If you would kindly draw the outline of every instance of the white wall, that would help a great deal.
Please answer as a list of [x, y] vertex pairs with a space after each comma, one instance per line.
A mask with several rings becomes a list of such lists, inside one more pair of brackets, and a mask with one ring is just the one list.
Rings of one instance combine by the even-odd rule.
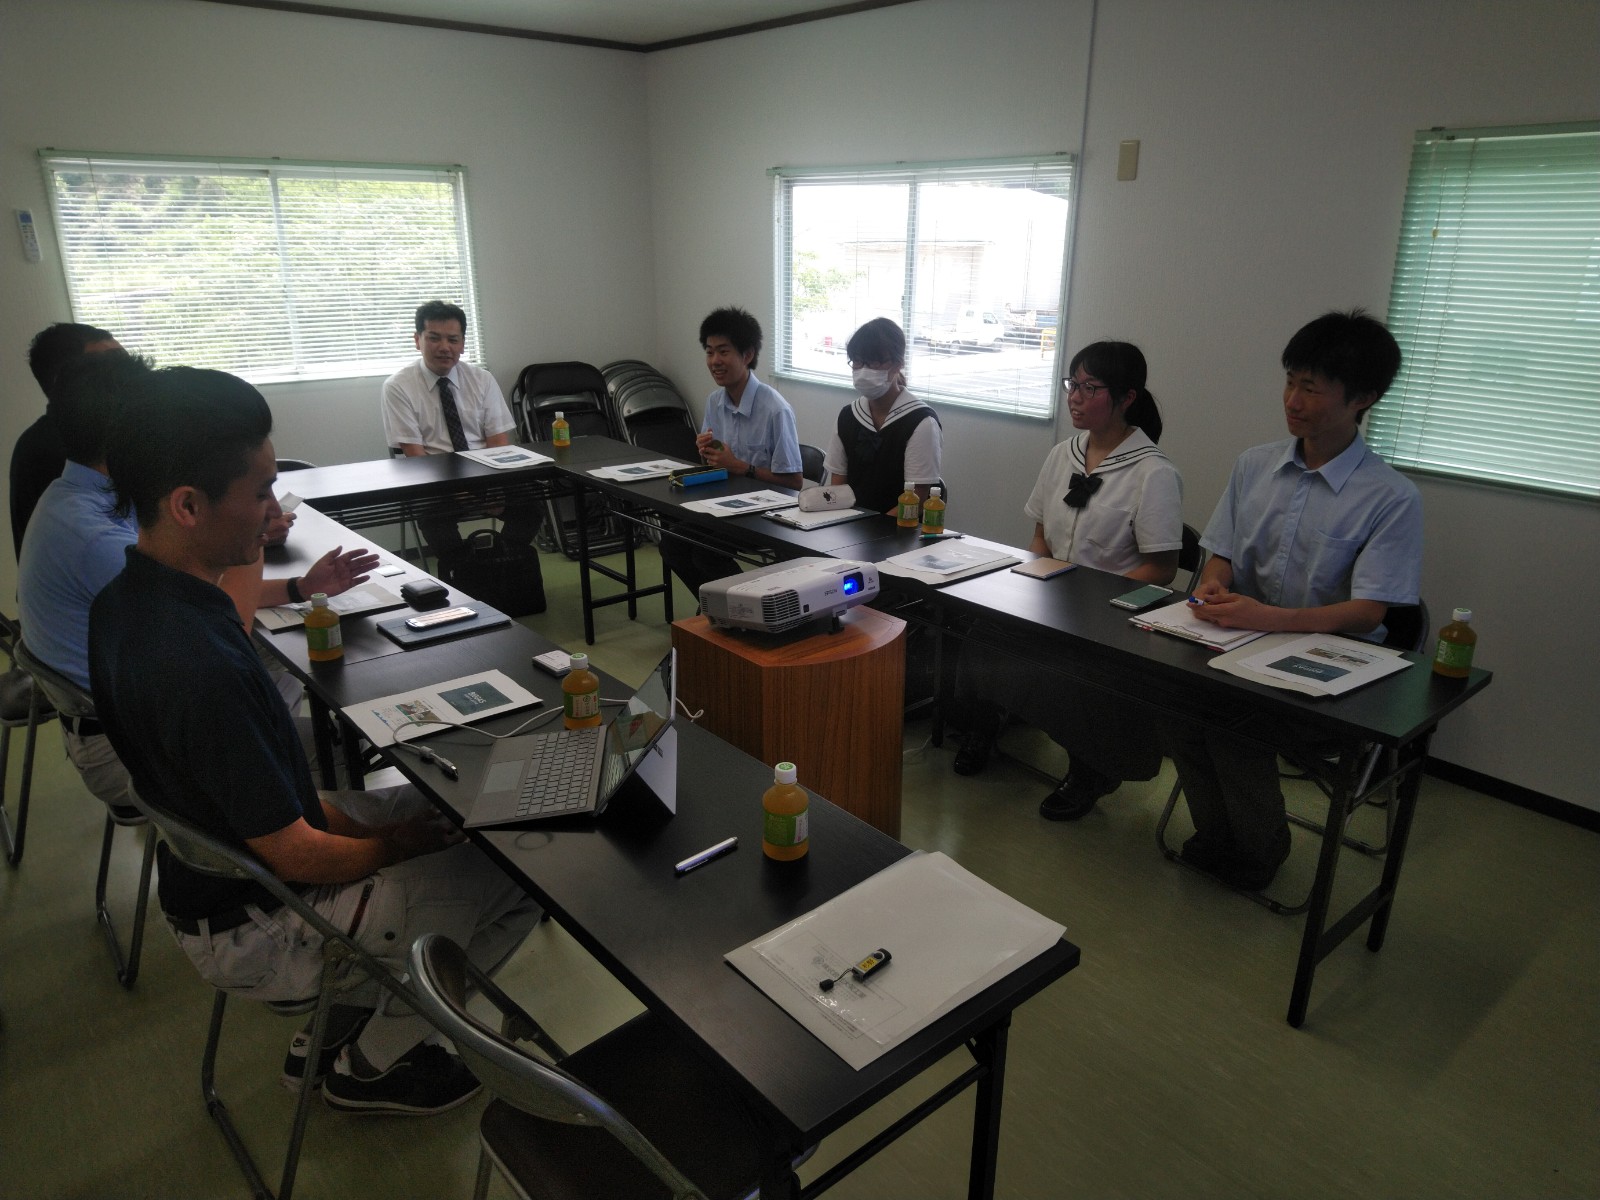
[[[1096, 6], [1067, 347], [1119, 336], [1145, 348], [1169, 427], [1163, 443], [1185, 476], [1187, 519], [1202, 526], [1239, 450], [1283, 435], [1278, 354], [1297, 325], [1331, 307], [1385, 308], [1413, 132], [1428, 127], [1593, 119], [1600, 104], [1596, 9], [1591, 0], [1525, 0], [1517, 5], [1411, 0], [1311, 4], [1263, 0], [1103, 0]], [[927, 2], [652, 56], [648, 66], [659, 355], [692, 395], [708, 391], [693, 343], [694, 322], [716, 302], [740, 301], [771, 321], [771, 192], [759, 170], [780, 163], [854, 163], [1079, 148], [1087, 6], [1075, 3]], [[1564, 618], [1592, 590], [1600, 557], [1600, 507], [1421, 479], [1428, 520], [1423, 593], [1438, 614], [1468, 604], [1482, 635], [1479, 663], [1497, 671], [1493, 686], [1442, 727], [1433, 752], [1450, 761], [1587, 807], [1600, 808], [1591, 741], [1600, 699], [1596, 622]], [[1019, 510], [1054, 432], [1038, 423], [953, 413], [944, 425], [953, 525], [1019, 542], [1027, 531]], [[808, 441], [823, 436], [841, 393], [785, 384]], [[1141, 139], [1140, 179], [1114, 181], [1117, 142]]]
[[[30, 207], [44, 225], [45, 263], [25, 265], [15, 236], [0, 237], [0, 446], [8, 446], [41, 407], [22, 352], [33, 331], [69, 315], [35, 154], [38, 147], [463, 163], [468, 167], [489, 364], [507, 386], [522, 363], [570, 356], [596, 362], [649, 350], [696, 402], [709, 388], [694, 335], [701, 315], [721, 303], [743, 303], [772, 326], [771, 166], [969, 157], [1081, 148], [1084, 158], [1067, 346], [1119, 335], [1145, 347], [1169, 424], [1164, 443], [1185, 475], [1188, 520], [1202, 524], [1238, 450], [1282, 434], [1277, 356], [1295, 326], [1331, 306], [1385, 307], [1412, 132], [1422, 128], [1594, 118], [1600, 87], [1593, 0], [1353, 0], [1316, 4], [1303, 0], [933, 0], [649, 56], [168, 0], [5, 0], [0, 22], [0, 208]], [[1600, 507], [1423, 479], [1429, 529], [1423, 590], [1438, 614], [1459, 603], [1474, 607], [1494, 685], [1444, 726], [1434, 751], [1451, 762], [1597, 809], [1591, 742], [1600, 700], [1600, 636], [1581, 613], [1600, 560]], [[1056, 430], [1037, 422], [953, 412], [945, 423], [956, 525], [1016, 541], [1026, 533], [1019, 508]], [[272, 388], [282, 452], [329, 463], [380, 454], [374, 381]], [[843, 392], [791, 384], [804, 439], [822, 441]], [[1143, 141], [1139, 180], [1114, 182], [1115, 144], [1125, 137]], [[10, 555], [0, 555], [0, 595], [13, 591]]]
[[[487, 363], [507, 391], [528, 362], [575, 358], [599, 363], [649, 347], [653, 338], [649, 198], [639, 174], [645, 158], [643, 61], [637, 54], [173, 0], [5, 0], [0, 21], [0, 209], [29, 208], [40, 226], [44, 262], [25, 264], [16, 234], [0, 238], [0, 446], [8, 447], [44, 406], [24, 359], [33, 332], [71, 316], [36, 152], [39, 148], [465, 164]], [[379, 379], [268, 386], [279, 453], [325, 463], [381, 458], [385, 450], [378, 413]], [[13, 592], [9, 549], [1, 558], [4, 596]]]

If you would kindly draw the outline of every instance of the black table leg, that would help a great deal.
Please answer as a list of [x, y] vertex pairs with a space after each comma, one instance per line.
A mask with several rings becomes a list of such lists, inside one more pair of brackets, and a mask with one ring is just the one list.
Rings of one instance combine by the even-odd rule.
[[1304, 1021], [1316, 967], [1322, 954], [1322, 937], [1326, 924], [1346, 816], [1353, 801], [1354, 783], [1350, 776], [1349, 765], [1342, 757], [1325, 824], [1317, 868], [1311, 891], [1287, 1019], [1292, 1028], [1300, 1028]]
[[1006, 1054], [1010, 1017], [1009, 1013], [974, 1039], [973, 1054], [988, 1069], [977, 1085], [969, 1173], [969, 1200], [993, 1200], [998, 1154]]
[[1415, 758], [1415, 766], [1400, 782], [1395, 801], [1399, 806], [1388, 847], [1380, 889], [1382, 897], [1372, 917], [1367, 944], [1369, 950], [1376, 951], [1382, 948], [1420, 790], [1423, 768], [1432, 734], [1432, 729], [1415, 742], [1408, 752]]
[[593, 645], [595, 641], [594, 618], [594, 607], [592, 603], [592, 587], [590, 575], [590, 557], [585, 506], [585, 488], [580, 484], [573, 488], [574, 508], [579, 551], [580, 586], [586, 644]]
[[318, 766], [322, 776], [322, 785], [325, 790], [337, 790], [336, 761], [330, 731], [331, 711], [312, 689], [308, 688], [306, 693], [310, 700], [314, 743]]

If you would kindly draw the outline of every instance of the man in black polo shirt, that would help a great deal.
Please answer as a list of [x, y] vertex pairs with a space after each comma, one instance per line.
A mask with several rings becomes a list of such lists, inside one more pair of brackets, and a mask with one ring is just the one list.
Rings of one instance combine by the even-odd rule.
[[[278, 506], [272, 490], [276, 474], [267, 404], [250, 384], [222, 372], [174, 368], [152, 373], [115, 419], [107, 461], [120, 501], [138, 517], [139, 533], [123, 572], [102, 590], [90, 609], [90, 676], [100, 720], [140, 793], [221, 838], [251, 850], [275, 875], [300, 888], [312, 905], [398, 971], [411, 942], [424, 931], [441, 931], [461, 943], [486, 970], [503, 963], [537, 918], [538, 908], [481, 853], [435, 819], [414, 790], [318, 795], [293, 723], [218, 578], [226, 568], [254, 563]], [[253, 884], [219, 880], [191, 872], [163, 850], [159, 899], [183, 949], [209, 983], [263, 1001], [313, 995], [320, 969], [320, 938]], [[330, 1105], [353, 1111], [427, 1113], [454, 1107], [475, 1093], [479, 1084], [455, 1057], [423, 1040], [431, 1030], [416, 1014], [345, 1012], [337, 1020], [343, 1045], [336, 1063], [307, 1064], [303, 1037], [285, 1065], [287, 1080], [317, 1070]]]

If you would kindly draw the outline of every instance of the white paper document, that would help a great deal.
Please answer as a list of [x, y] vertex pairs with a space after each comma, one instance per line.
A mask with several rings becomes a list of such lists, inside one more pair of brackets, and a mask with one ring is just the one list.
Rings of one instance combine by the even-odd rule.
[[294, 512], [303, 501], [302, 498], [290, 491], [286, 491], [278, 500], [280, 510], [285, 514]]
[[551, 457], [515, 445], [509, 445], [473, 450], [464, 450], [455, 452], [461, 456], [496, 469], [509, 469], [526, 467], [553, 461]]
[[[397, 608], [405, 605], [405, 600], [376, 582], [366, 582], [329, 598], [329, 607], [341, 616], [354, 615]], [[302, 627], [305, 616], [312, 606], [309, 600], [258, 610], [255, 615], [257, 624], [271, 632]]]
[[764, 513], [766, 518], [800, 530], [812, 530], [857, 520], [876, 515], [869, 509], [851, 508], [817, 511], [803, 511], [797, 506]]
[[755, 515], [773, 509], [794, 506], [794, 496], [766, 489], [752, 492], [711, 499], [687, 501], [680, 506], [684, 509], [720, 517]]
[[939, 586], [1015, 564], [1021, 561], [1009, 548], [966, 539], [948, 538], [892, 557], [878, 564], [880, 573], [908, 578], [934, 586]]
[[1169, 634], [1202, 644], [1214, 649], [1231, 649], [1263, 636], [1262, 631], [1229, 629], [1200, 620], [1194, 616], [1192, 607], [1186, 599], [1167, 606], [1130, 617], [1129, 622], [1139, 627]]
[[1209, 665], [1245, 679], [1314, 696], [1338, 696], [1412, 665], [1397, 650], [1332, 634], [1287, 634], [1269, 635], [1245, 650], [1236, 650], [1217, 657]]
[[542, 703], [540, 699], [496, 669], [345, 707], [343, 712], [375, 746], [385, 746], [397, 741], [414, 741], [453, 726], [462, 726], [497, 714]]
[[647, 462], [623, 464], [592, 469], [588, 473], [592, 476], [606, 481], [627, 483], [667, 477], [673, 471], [692, 465], [681, 461], [670, 459], [660, 459]]
[[[1054, 945], [1066, 930], [963, 869], [943, 853], [917, 853], [905, 858], [802, 917], [725, 955], [729, 963], [855, 1069], [859, 1069]], [[848, 974], [849, 966], [880, 948], [890, 951], [891, 962], [862, 982]], [[842, 975], [829, 991], [819, 983]]]

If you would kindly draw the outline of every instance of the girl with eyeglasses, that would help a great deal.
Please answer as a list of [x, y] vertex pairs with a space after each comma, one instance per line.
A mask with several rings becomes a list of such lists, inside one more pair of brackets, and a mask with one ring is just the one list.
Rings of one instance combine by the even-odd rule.
[[[1156, 444], [1163, 426], [1154, 398], [1146, 387], [1147, 365], [1141, 350], [1128, 342], [1102, 341], [1083, 348], [1072, 359], [1063, 386], [1075, 436], [1052, 448], [1024, 510], [1035, 523], [1029, 551], [1148, 583], [1168, 584], [1176, 574], [1182, 539], [1181, 478]], [[1041, 815], [1052, 820], [1078, 820], [1127, 779], [1149, 779], [1159, 770], [1161, 755], [1153, 733], [1110, 696], [1071, 684], [1038, 663], [975, 649], [963, 651], [958, 669], [958, 697], [969, 702], [968, 733], [954, 764], [958, 774], [976, 774], [985, 767], [999, 732], [1013, 714], [1042, 729], [1070, 753], [1068, 774], [1040, 806]]]

